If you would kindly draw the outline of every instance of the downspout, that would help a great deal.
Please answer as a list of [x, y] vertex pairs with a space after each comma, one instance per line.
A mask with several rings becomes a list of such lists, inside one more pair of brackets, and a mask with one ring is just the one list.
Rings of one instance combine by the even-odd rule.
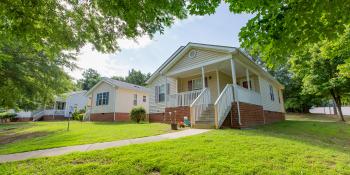
[[115, 123], [116, 119], [116, 105], [117, 99], [116, 95], [117, 93], [117, 89], [115, 89], [114, 94], [115, 92], [114, 98], [115, 96], [114, 101], [114, 115], [113, 113], [114, 120], [113, 120]]

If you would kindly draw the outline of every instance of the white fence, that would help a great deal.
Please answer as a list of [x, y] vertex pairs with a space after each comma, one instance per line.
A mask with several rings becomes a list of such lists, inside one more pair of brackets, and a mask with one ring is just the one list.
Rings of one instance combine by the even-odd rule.
[[234, 93], [238, 94], [237, 95], [238, 101], [251, 104], [259, 105], [263, 104], [261, 102], [261, 97], [260, 93], [254, 92], [256, 91], [249, 90], [240, 86], [236, 85], [234, 85]]
[[202, 91], [203, 90], [194, 90], [196, 91], [191, 91], [183, 92], [175, 94], [172, 94], [168, 96], [167, 101], [167, 107], [171, 107], [186, 106], [190, 106], [193, 102], [199, 95]]
[[[310, 109], [309, 111], [310, 113], [319, 114], [334, 114], [334, 110], [333, 106], [331, 107], [315, 107]], [[349, 115], [350, 117], [350, 107], [342, 107], [343, 116], [344, 115]]]

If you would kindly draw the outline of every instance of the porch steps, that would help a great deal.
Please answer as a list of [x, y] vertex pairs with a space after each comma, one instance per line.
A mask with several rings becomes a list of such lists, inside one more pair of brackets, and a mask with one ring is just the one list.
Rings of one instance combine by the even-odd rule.
[[206, 110], [202, 112], [201, 116], [195, 121], [194, 128], [203, 129], [211, 129], [215, 128], [215, 112], [214, 105], [212, 104], [210, 104]]

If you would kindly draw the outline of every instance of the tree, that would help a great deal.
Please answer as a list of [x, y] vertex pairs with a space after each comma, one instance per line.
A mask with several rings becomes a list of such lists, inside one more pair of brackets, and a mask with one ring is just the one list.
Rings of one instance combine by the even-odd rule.
[[102, 79], [99, 73], [95, 70], [91, 68], [85, 70], [82, 75], [83, 75], [83, 78], [79, 80], [78, 79], [78, 84], [81, 88], [81, 89], [85, 90], [89, 90], [91, 88], [95, 85]]
[[[254, 14], [255, 16], [249, 20], [247, 24], [242, 28], [239, 35], [242, 48], [246, 49], [253, 55], [257, 55], [265, 61], [269, 67], [277, 66], [286, 62], [290, 57], [299, 50], [303, 50], [309, 44], [315, 44], [325, 39], [332, 40], [337, 38], [339, 34], [345, 33], [346, 25], [350, 25], [350, 14], [349, 16], [350, 3], [346, 0], [268, 0], [263, 0], [259, 1], [253, 0], [225, 0], [229, 5], [230, 11], [234, 13], [245, 13]], [[189, 4], [189, 9], [192, 14], [209, 14], [214, 13], [221, 1], [217, 0], [204, 1], [200, 0], [194, 0]]]
[[51, 59], [44, 53], [36, 50], [28, 46], [25, 46], [20, 43], [12, 44], [14, 43], [7, 43], [7, 45], [3, 46], [0, 50], [0, 107], [17, 109], [18, 108], [29, 110], [37, 108], [39, 106], [43, 106], [53, 100], [54, 95], [68, 91], [72, 86], [71, 78], [62, 70], [61, 66], [71, 67], [70, 63], [65, 62], [66, 57], [70, 55], [61, 55], [55, 59]]
[[132, 69], [128, 72], [128, 76], [124, 77], [118, 76], [113, 76], [112, 79], [113, 79], [126, 82], [129, 83], [138, 85], [143, 86], [147, 85], [146, 84], [146, 81], [150, 78], [151, 74], [149, 73], [145, 74], [143, 73], [139, 70]]
[[[289, 112], [295, 112], [308, 113], [310, 108], [313, 106], [317, 106], [321, 105], [325, 103], [324, 97], [320, 95], [312, 94], [308, 94], [302, 93], [302, 77], [298, 77], [294, 73], [290, 71], [290, 67], [289, 63], [284, 65], [280, 65], [280, 66], [273, 69], [266, 68], [268, 71], [270, 73], [281, 83], [285, 86], [283, 93], [285, 109]], [[265, 66], [263, 62], [262, 61], [258, 59], [258, 63], [263, 66]]]
[[350, 83], [350, 78], [342, 75], [339, 68], [340, 65], [344, 65], [345, 61], [349, 58], [350, 52], [344, 52], [344, 44], [348, 44], [350, 41], [350, 31], [348, 28], [344, 35], [339, 36], [339, 39], [330, 41], [331, 40], [324, 40], [316, 44], [310, 45], [308, 47], [309, 49], [301, 51], [293, 56], [291, 59], [292, 70], [300, 77], [302, 77], [303, 87], [303, 92], [307, 94], [317, 94], [322, 95], [325, 97], [331, 97], [335, 103], [342, 121], [345, 121], [341, 108], [342, 104], [342, 98], [347, 95], [349, 95]]
[[[88, 43], [92, 44], [93, 48], [101, 52], [116, 52], [119, 48], [118, 39], [134, 39], [140, 36], [147, 35], [151, 37], [157, 32], [162, 33], [165, 27], [169, 26], [177, 19], [182, 19], [186, 17], [187, 13], [185, 1], [181, 0], [166, 1], [150, 0], [143, 1], [139, 0], [131, 1], [127, 0], [123, 1], [101, 0], [88, 1], [68, 0], [1, 0], [0, 5], [0, 77], [1, 81], [0, 90], [0, 107], [15, 107], [26, 106], [32, 108], [39, 103], [44, 103], [57, 94], [69, 89], [70, 79], [64, 71], [64, 68], [72, 69], [76, 67], [72, 62], [80, 48]], [[89, 88], [90, 84], [83, 88]]]

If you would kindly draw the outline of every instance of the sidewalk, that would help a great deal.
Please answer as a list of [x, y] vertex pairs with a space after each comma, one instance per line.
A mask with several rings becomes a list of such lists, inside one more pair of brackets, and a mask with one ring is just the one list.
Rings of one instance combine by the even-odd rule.
[[114, 147], [118, 147], [132, 144], [136, 144], [153, 142], [171, 139], [173, 139], [200, 134], [210, 130], [204, 129], [187, 129], [187, 130], [176, 132], [159, 135], [140, 138], [121, 140], [109, 142], [96, 143], [90, 144], [72, 146], [62, 147], [50, 149], [40, 150], [27, 152], [19, 153], [4, 155], [0, 155], [0, 163], [15, 161], [27, 159], [32, 158], [54, 156], [65, 154], [77, 151], [83, 152], [88, 151], [95, 150], [99, 150]]

